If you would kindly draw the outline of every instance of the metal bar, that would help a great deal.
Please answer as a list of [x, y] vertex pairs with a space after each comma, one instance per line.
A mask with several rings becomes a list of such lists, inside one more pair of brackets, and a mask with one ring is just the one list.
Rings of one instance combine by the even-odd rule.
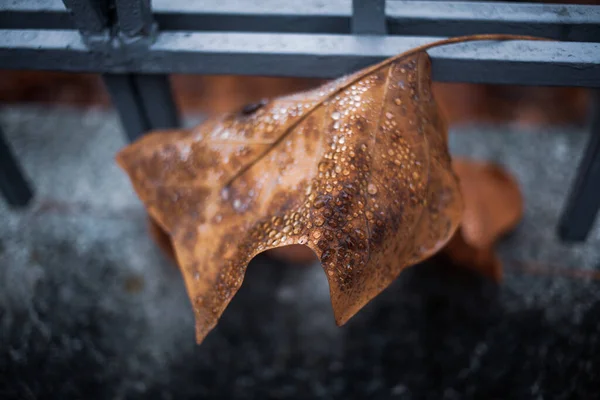
[[[144, 109], [142, 101], [137, 90], [135, 81], [131, 75], [105, 74], [102, 77], [113, 104], [117, 110], [124, 129], [129, 139], [134, 140], [150, 128], [147, 115]], [[92, 53], [105, 58], [111, 50], [109, 39], [110, 34], [109, 27], [114, 21], [109, 20], [108, 0], [63, 0], [66, 7], [72, 11], [75, 24], [86, 45], [92, 48], [96, 45], [101, 44], [104, 51], [100, 53]], [[118, 0], [116, 4], [120, 25], [126, 29], [121, 32], [126, 44], [131, 40], [145, 34], [145, 25], [149, 20], [151, 24], [151, 15], [148, 2], [141, 0], [139, 2]], [[145, 5], [149, 10], [143, 10]]]
[[596, 219], [600, 205], [600, 92], [596, 91], [595, 101], [589, 141], [580, 164], [568, 198], [560, 219], [558, 229], [560, 238], [567, 242], [583, 242], [587, 237]]
[[143, 103], [133, 78], [131, 74], [104, 74], [102, 78], [113, 103], [120, 117], [121, 122], [126, 134], [130, 141], [134, 141], [151, 128], [147, 116], [143, 107]]
[[9, 205], [16, 207], [26, 206], [33, 197], [33, 192], [16, 158], [5, 139], [2, 131], [0, 128], [0, 191]]
[[298, 33], [343, 33], [347, 34], [351, 32], [352, 0], [330, 0], [326, 1], [314, 0], [299, 1], [277, 0], [230, 0], [207, 2], [176, 0], [172, 2], [165, 0], [154, 0], [153, 5], [154, 15], [162, 31], [175, 30], [208, 31], [234, 31]]
[[145, 37], [151, 35], [154, 31], [154, 23], [151, 9], [150, 0], [115, 0], [118, 19], [118, 25], [120, 34], [128, 38]]
[[147, 118], [150, 129], [157, 129], [174, 128], [179, 127], [180, 121], [177, 109], [172, 94], [168, 76], [160, 74], [156, 75], [140, 74], [133, 75], [133, 81], [137, 89], [138, 94]]
[[[386, 10], [388, 33], [394, 35], [439, 36], [453, 36], [482, 33], [501, 33], [524, 34], [569, 41], [600, 41], [600, 7], [594, 5], [509, 3], [491, 2], [387, 1]], [[278, 0], [222, 0], [216, 1], [152, 0], [154, 16], [162, 31], [222, 31], [281, 32], [351, 34], [352, 0], [306, 0], [300, 1]], [[0, 4], [0, 27], [7, 29], [73, 29], [73, 24], [67, 17], [61, 0], [21, 0]]]
[[72, 17], [61, 0], [21, 0], [19, 1], [7, 1], [0, 3], [0, 27], [4, 29], [74, 29], [75, 25]]
[[103, 34], [108, 25], [108, 1], [98, 0], [63, 0], [66, 9], [72, 14], [75, 25], [80, 32], [85, 35], [96, 35]]
[[[6, 69], [58, 70], [77, 72], [229, 74], [314, 77], [331, 78], [346, 74], [417, 46], [440, 39], [429, 37], [388, 37], [325, 35], [234, 33], [206, 33], [162, 32], [146, 52], [102, 55], [88, 50], [77, 33], [72, 31], [0, 30], [0, 67]], [[536, 41], [480, 41], [438, 47], [428, 51], [433, 61], [433, 79], [440, 81], [534, 85], [556, 85], [590, 87], [600, 87], [600, 43], [586, 43]]]
[[352, 3], [353, 7], [352, 22], [352, 32], [356, 34], [375, 35], [385, 35], [387, 30], [386, 27], [386, 15], [385, 10], [386, 0], [353, 0]]
[[[122, 117], [124, 126], [128, 126], [128, 136], [133, 141], [148, 130], [170, 128], [179, 126], [179, 119], [171, 91], [168, 76], [164, 74], [129, 74], [126, 84], [112, 90], [116, 105]], [[121, 40], [127, 47], [129, 54], [135, 54], [131, 51], [139, 50], [139, 46], [134, 49], [131, 45], [143, 44], [144, 51], [152, 42], [156, 34], [156, 25], [153, 20], [150, 2], [149, 0], [116, 0], [116, 8], [118, 20], [118, 34]], [[114, 79], [108, 77], [109, 84], [115, 84]]]
[[575, 6], [568, 4], [549, 4], [485, 2], [454, 2], [424, 1], [415, 6], [414, 1], [388, 1], [387, 6], [389, 18], [388, 29], [396, 35], [437, 35], [452, 36], [489, 33], [521, 34], [561, 40], [561, 41], [596, 42], [600, 41], [600, 5]]
[[113, 103], [120, 117], [122, 125], [130, 141], [134, 141], [146, 132], [155, 129], [175, 128], [179, 126], [179, 116], [171, 92], [168, 77], [164, 75], [126, 74], [103, 74], [103, 80]]

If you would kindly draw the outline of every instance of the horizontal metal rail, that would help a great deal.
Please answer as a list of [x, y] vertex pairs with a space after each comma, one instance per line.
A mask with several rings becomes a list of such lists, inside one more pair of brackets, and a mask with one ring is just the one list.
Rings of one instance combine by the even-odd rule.
[[[166, 32], [160, 33], [153, 44], [144, 52], [96, 52], [88, 50], [77, 31], [65, 30], [0, 30], [0, 68], [10, 69], [57, 70], [77, 72], [229, 74], [314, 77], [330, 78], [349, 73], [406, 50], [439, 39], [431, 37], [388, 37], [329, 35], [238, 33], [200, 33]], [[428, 51], [433, 60], [433, 77], [439, 81], [534, 85], [558, 85], [592, 87], [600, 87], [600, 43], [529, 41], [483, 41], [442, 46]]]
[[[508, 33], [534, 35], [567, 41], [600, 41], [600, 7], [585, 5], [481, 2], [402, 1], [388, 0], [385, 9], [388, 35], [437, 36], [454, 36], [481, 33]], [[154, 17], [161, 31], [183, 30], [188, 31], [234, 31], [301, 33], [351, 34], [352, 21], [352, 0], [304, 0], [300, 1], [278, 0], [221, 0], [217, 1], [153, 0], [152, 5]], [[61, 0], [21, 0], [4, 2], [0, 6], [0, 29], [71, 29], [75, 28], [64, 7]]]

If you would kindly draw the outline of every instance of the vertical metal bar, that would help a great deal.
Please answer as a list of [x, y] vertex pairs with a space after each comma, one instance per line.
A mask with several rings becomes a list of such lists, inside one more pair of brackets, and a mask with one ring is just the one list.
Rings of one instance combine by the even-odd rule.
[[33, 196], [33, 192], [16, 158], [10, 148], [4, 137], [2, 130], [0, 128], [0, 191], [10, 206], [21, 207], [27, 205]]
[[[94, 38], [99, 38], [104, 50], [113, 51], [144, 51], [144, 46], [149, 45], [155, 31], [155, 24], [152, 18], [150, 0], [63, 0], [67, 8], [71, 11], [75, 23], [86, 42], [90, 48], [100, 48]], [[140, 80], [135, 76], [130, 74], [103, 74], [103, 80], [113, 103], [120, 117], [122, 125], [129, 139], [133, 141], [145, 132], [156, 127], [165, 127], [177, 125], [176, 113], [168, 85], [168, 78], [164, 76], [158, 76], [152, 79]], [[110, 4], [116, 6], [116, 15], [118, 19], [118, 34], [124, 47], [119, 49], [111, 48], [110, 36], [111, 24], [115, 23]], [[127, 47], [133, 44], [142, 46]], [[151, 107], [147, 111], [146, 106]]]
[[172, 95], [169, 76], [161, 74], [135, 74], [133, 78], [136, 87], [151, 129], [174, 128], [180, 126], [180, 121], [177, 109]]
[[154, 23], [152, 16], [150, 0], [116, 0], [116, 7], [118, 18], [118, 22], [120, 33], [125, 36], [131, 38], [152, 35]]
[[579, 166], [571, 191], [560, 219], [558, 227], [559, 237], [565, 242], [583, 242], [587, 237], [594, 223], [600, 208], [600, 91], [595, 91], [590, 138]]
[[71, 14], [75, 24], [79, 31], [85, 36], [102, 34], [109, 25], [109, 18], [108, 1], [102, 0], [62, 0], [66, 8]]
[[352, 32], [356, 34], [361, 34], [384, 35], [387, 33], [385, 10], [385, 0], [353, 0]]
[[151, 128], [143, 106], [143, 102], [137, 90], [135, 82], [131, 74], [103, 74], [103, 80], [111, 98], [112, 102], [117, 110], [124, 130], [130, 141], [134, 141]]
[[[128, 74], [103, 74], [102, 78], [113, 103], [118, 112], [124, 129], [129, 139], [133, 140], [150, 128], [133, 81]], [[114, 22], [109, 17], [109, 0], [63, 0], [64, 4], [71, 13], [75, 24], [88, 46], [93, 48], [93, 44], [86, 39], [105, 33], [109, 34], [110, 24]], [[107, 39], [105, 45], [110, 49], [110, 43]]]
[[[121, 75], [105, 77], [105, 81], [114, 103], [117, 107], [125, 130], [130, 140], [135, 140], [147, 131], [155, 129], [173, 128], [179, 126], [179, 119], [176, 106], [171, 92], [168, 75], [160, 74], [132, 74], [125, 76]], [[144, 45], [149, 45], [153, 39], [156, 32], [156, 25], [152, 16], [150, 0], [115, 0], [119, 32], [119, 37], [125, 46], [132, 45], [128, 49], [132, 51], [145, 51]]]

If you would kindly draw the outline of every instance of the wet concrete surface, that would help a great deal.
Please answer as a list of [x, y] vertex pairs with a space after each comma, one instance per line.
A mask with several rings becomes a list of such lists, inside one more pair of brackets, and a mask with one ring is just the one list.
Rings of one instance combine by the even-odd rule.
[[125, 176], [114, 164], [113, 155], [125, 142], [114, 114], [95, 111], [20, 107], [0, 111], [0, 123], [36, 188], [37, 197], [27, 210], [10, 210], [0, 201], [0, 399], [176, 399], [219, 398], [244, 399], [352, 398], [447, 399], [592, 399], [600, 396], [600, 232], [597, 223], [588, 243], [573, 246], [559, 243], [554, 234], [556, 222], [587, 135], [578, 129], [550, 129], [526, 132], [506, 127], [463, 127], [450, 133], [452, 153], [502, 162], [518, 177], [526, 197], [526, 215], [518, 229], [498, 246], [507, 269], [501, 286], [468, 271], [433, 262], [411, 267], [344, 327], [335, 326], [325, 276], [318, 264], [301, 267], [282, 264], [259, 255], [252, 263], [242, 287], [217, 326], [200, 347], [195, 344], [191, 308], [179, 273], [159, 252], [148, 237], [144, 213]]

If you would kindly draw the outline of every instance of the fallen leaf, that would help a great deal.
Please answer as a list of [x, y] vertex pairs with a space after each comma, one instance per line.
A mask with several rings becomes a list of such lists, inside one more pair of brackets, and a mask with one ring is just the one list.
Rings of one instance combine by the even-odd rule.
[[500, 166], [495, 164], [462, 159], [454, 159], [453, 164], [454, 171], [458, 175], [465, 208], [462, 218], [461, 226], [443, 251], [454, 263], [471, 268], [498, 281], [502, 279], [502, 265], [494, 250], [494, 246], [498, 239], [513, 229], [522, 218], [524, 208], [522, 195], [517, 180]]
[[337, 324], [343, 324], [393, 281], [403, 269], [433, 255], [448, 242], [460, 222], [463, 205], [458, 184], [447, 148], [447, 129], [431, 93], [430, 60], [424, 50], [433, 46], [472, 40], [517, 38], [509, 35], [482, 35], [449, 39], [417, 48], [310, 91], [250, 105], [239, 112], [208, 120], [194, 129], [152, 132], [122, 150], [116, 157], [151, 216], [170, 237], [195, 311], [197, 341], [201, 342], [213, 327], [240, 286], [248, 263], [257, 254], [270, 249], [293, 244], [307, 245], [321, 261], [329, 282], [332, 304]]

